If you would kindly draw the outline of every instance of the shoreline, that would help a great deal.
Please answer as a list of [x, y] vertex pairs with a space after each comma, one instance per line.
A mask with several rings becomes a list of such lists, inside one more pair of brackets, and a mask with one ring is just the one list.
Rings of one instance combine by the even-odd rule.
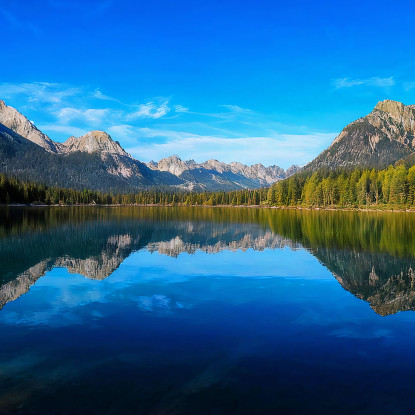
[[145, 204], [65, 204], [55, 204], [51, 205], [43, 204], [0, 204], [0, 207], [34, 207], [32, 208], [41, 207], [63, 207], [61, 208], [70, 207], [105, 207], [109, 208], [114, 207], [184, 207], [182, 208], [191, 207], [216, 208], [242, 208], [265, 209], [297, 210], [316, 211], [337, 211], [360, 212], [392, 212], [411, 213], [415, 213], [415, 208], [410, 209], [408, 208], [384, 208], [384, 209], [377, 207], [368, 208], [358, 207], [355, 208], [351, 207], [346, 207], [342, 208], [338, 207], [313, 207], [291, 206], [275, 206], [253, 205], [195, 205], [175, 205]]

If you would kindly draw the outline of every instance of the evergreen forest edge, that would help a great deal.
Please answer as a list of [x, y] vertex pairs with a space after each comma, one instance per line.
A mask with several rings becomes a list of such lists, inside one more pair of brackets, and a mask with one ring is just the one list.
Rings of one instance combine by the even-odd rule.
[[402, 163], [383, 169], [321, 169], [314, 172], [302, 171], [267, 188], [211, 192], [173, 191], [158, 188], [127, 193], [106, 193], [85, 189], [81, 191], [63, 187], [48, 186], [0, 174], [0, 204], [85, 205], [91, 204], [106, 205], [140, 205], [227, 206], [301, 207], [308, 208], [367, 208], [410, 209], [415, 207], [415, 165], [410, 167]]

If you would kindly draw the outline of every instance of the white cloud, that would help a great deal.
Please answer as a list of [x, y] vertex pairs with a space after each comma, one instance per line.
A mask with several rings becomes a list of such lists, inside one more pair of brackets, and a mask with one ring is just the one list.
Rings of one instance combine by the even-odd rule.
[[88, 122], [100, 122], [111, 113], [109, 109], [88, 109], [82, 110], [74, 108], [66, 107], [56, 112], [56, 115], [61, 122], [66, 123], [73, 120], [82, 120]]
[[75, 126], [64, 125], [50, 124], [43, 124], [38, 126], [41, 131], [42, 131], [49, 136], [53, 136], [54, 135], [50, 133], [61, 133], [66, 135], [67, 137], [72, 136], [81, 136], [87, 133], [88, 131], [77, 127]]
[[110, 96], [106, 95], [101, 92], [99, 88], [98, 88], [94, 90], [92, 94], [93, 98], [94, 98], [105, 101], [111, 101], [119, 103], [123, 103], [119, 100]]
[[[232, 104], [218, 105], [222, 109], [216, 113], [200, 113], [191, 111], [183, 105], [172, 103], [169, 98], [158, 97], [135, 106], [125, 103], [105, 94], [98, 88], [92, 88], [87, 86], [75, 87], [57, 83], [35, 82], [34, 83], [0, 84], [0, 98], [13, 97], [12, 102], [23, 103], [23, 113], [29, 108], [31, 112], [30, 117], [53, 139], [63, 140], [72, 135], [80, 136], [92, 129], [102, 129], [108, 131], [115, 139], [119, 139], [124, 147], [138, 159], [145, 161], [156, 160], [175, 154], [185, 159], [193, 158], [200, 162], [213, 158], [226, 162], [239, 161], [247, 164], [262, 163], [268, 165], [276, 164], [285, 168], [292, 164], [303, 164], [309, 161], [332, 141], [335, 134], [312, 133], [305, 127], [284, 125], [263, 114]], [[351, 80], [347, 78], [338, 83], [339, 87], [361, 85], [365, 80]], [[378, 86], [382, 84], [381, 78], [371, 78], [370, 83]], [[108, 108], [99, 108], [105, 103]], [[206, 116], [210, 117], [209, 122], [205, 122]], [[305, 134], [296, 134], [301, 130]]]
[[[177, 153], [183, 159], [194, 159], [198, 162], [202, 162], [212, 158], [225, 162], [238, 161], [248, 164], [262, 163], [266, 165], [276, 164], [282, 167], [286, 168], [293, 164], [304, 164], [312, 160], [319, 152], [330, 144], [337, 133], [316, 133], [300, 135], [288, 134], [269, 136], [225, 138], [215, 136], [194, 134], [177, 131], [146, 128], [136, 128], [132, 126], [124, 125], [111, 128], [111, 134], [122, 138], [124, 134], [129, 137], [129, 142], [136, 142], [128, 147], [127, 151], [135, 157], [144, 161], [157, 160]], [[156, 138], [152, 143], [142, 139], [146, 138]]]
[[125, 118], [129, 120], [133, 120], [139, 118], [146, 118], [157, 119], [162, 117], [167, 114], [170, 110], [168, 103], [168, 101], [165, 101], [160, 104], [157, 104], [153, 102], [147, 102], [149, 103], [139, 105], [137, 110], [129, 114], [127, 114]]
[[176, 113], [185, 113], [189, 112], [189, 108], [187, 108], [181, 105], [174, 105], [173, 108]]
[[395, 81], [393, 77], [383, 78], [377, 77], [373, 77], [365, 79], [352, 79], [347, 77], [345, 78], [339, 78], [334, 80], [333, 83], [336, 89], [352, 87], [356, 86], [363, 85], [378, 87], [391, 87], [395, 85]]
[[66, 98], [75, 96], [81, 94], [82, 90], [81, 88], [73, 87], [69, 87], [59, 83], [37, 82], [31, 83], [4, 83], [0, 84], [0, 96], [4, 98], [12, 98], [18, 96], [24, 96], [28, 102], [33, 102], [55, 104], [61, 104]]
[[241, 107], [237, 105], [223, 104], [225, 105], [220, 105], [220, 106], [225, 108], [232, 112], [240, 113], [244, 113], [251, 112], [251, 110], [250, 109], [246, 109]]

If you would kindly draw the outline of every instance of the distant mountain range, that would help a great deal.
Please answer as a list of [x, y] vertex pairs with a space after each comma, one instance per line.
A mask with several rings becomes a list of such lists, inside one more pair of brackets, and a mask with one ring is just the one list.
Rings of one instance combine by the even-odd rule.
[[198, 164], [192, 160], [183, 162], [177, 155], [159, 161], [146, 164], [135, 159], [123, 149], [118, 141], [114, 141], [108, 134], [102, 131], [92, 131], [79, 138], [71, 137], [63, 143], [54, 142], [23, 115], [0, 100], [0, 171], [25, 179], [29, 179], [51, 185], [81, 189], [85, 188], [104, 191], [125, 191], [155, 187], [200, 191], [207, 190], [232, 190], [265, 187], [298, 171], [299, 167], [293, 166], [286, 170], [276, 166], [265, 167], [261, 164], [250, 166], [235, 162], [228, 164], [213, 160]]
[[285, 170], [277, 166], [266, 167], [261, 164], [257, 164], [249, 166], [236, 162], [232, 162], [228, 164], [212, 159], [200, 164], [196, 163], [194, 160], [182, 161], [176, 154], [156, 162], [152, 161], [146, 165], [153, 171], [168, 172], [178, 177], [187, 182], [193, 187], [202, 186], [208, 188], [214, 186], [221, 189], [240, 188], [256, 188], [269, 186], [277, 181], [284, 179], [297, 172], [300, 168], [294, 165]]
[[79, 138], [71, 137], [63, 143], [54, 142], [23, 115], [0, 100], [0, 172], [5, 172], [23, 179], [28, 179], [47, 184], [80, 189], [86, 188], [96, 190], [117, 192], [159, 187], [175, 190], [212, 191], [267, 187], [276, 182], [290, 176], [300, 170], [313, 171], [322, 168], [342, 168], [353, 167], [382, 168], [401, 160], [415, 164], [415, 105], [405, 105], [397, 101], [386, 100], [378, 103], [370, 114], [347, 125], [328, 148], [303, 168], [293, 166], [286, 170], [276, 166], [265, 167], [261, 163], [249, 166], [236, 162], [228, 164], [213, 160], [198, 164], [193, 160], [184, 161], [175, 155], [156, 162], [143, 163], [135, 159], [123, 149], [118, 141], [114, 141], [108, 134], [102, 131], [92, 131]]
[[415, 155], [415, 105], [407, 105], [391, 100], [385, 100], [379, 102], [370, 114], [355, 121], [346, 126], [329, 147], [303, 168], [307, 170], [315, 170], [319, 168], [354, 167], [353, 166], [382, 168], [401, 160]]

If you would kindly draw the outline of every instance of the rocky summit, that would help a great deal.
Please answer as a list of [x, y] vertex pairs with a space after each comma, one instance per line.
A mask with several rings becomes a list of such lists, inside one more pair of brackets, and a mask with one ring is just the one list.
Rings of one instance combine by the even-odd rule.
[[382, 168], [410, 155], [415, 152], [415, 105], [407, 105], [391, 100], [385, 100], [379, 102], [370, 114], [355, 121], [346, 126], [343, 130], [335, 139], [331, 145], [304, 168], [314, 170], [320, 168], [352, 167], [357, 166]]
[[107, 154], [115, 154], [128, 157], [131, 157], [121, 146], [118, 141], [113, 141], [110, 135], [103, 131], [92, 131], [78, 138], [72, 136], [62, 144], [69, 152], [80, 151], [89, 153], [100, 152]]
[[61, 149], [61, 144], [53, 142], [49, 137], [44, 134], [34, 126], [35, 125], [14, 108], [6, 105], [5, 102], [0, 100], [0, 124], [1, 124], [11, 130], [30, 141], [50, 152], [57, 152]]
[[24, 179], [52, 185], [82, 189], [86, 188], [94, 190], [119, 192], [158, 187], [186, 190], [202, 191], [207, 190], [234, 190], [267, 186], [294, 173], [299, 167], [293, 166], [286, 171], [277, 166], [265, 167], [260, 164], [248, 166], [235, 162], [228, 164], [213, 160], [199, 164], [192, 160], [182, 161], [177, 155], [159, 161], [146, 164], [135, 159], [123, 149], [119, 142], [112, 139], [110, 135], [103, 131], [92, 131], [80, 137], [70, 137], [63, 143], [54, 142], [23, 115], [15, 109], [0, 101], [0, 171]]
[[287, 171], [277, 166], [266, 167], [261, 164], [257, 164], [249, 166], [236, 162], [232, 162], [228, 164], [212, 159], [202, 163], [197, 163], [193, 160], [183, 161], [176, 155], [174, 155], [156, 162], [152, 161], [146, 165], [153, 170], [168, 172], [190, 183], [197, 184], [203, 187], [223, 188], [230, 191], [236, 185], [240, 188], [254, 188], [265, 187], [285, 178], [299, 170], [299, 166], [291, 166]]

